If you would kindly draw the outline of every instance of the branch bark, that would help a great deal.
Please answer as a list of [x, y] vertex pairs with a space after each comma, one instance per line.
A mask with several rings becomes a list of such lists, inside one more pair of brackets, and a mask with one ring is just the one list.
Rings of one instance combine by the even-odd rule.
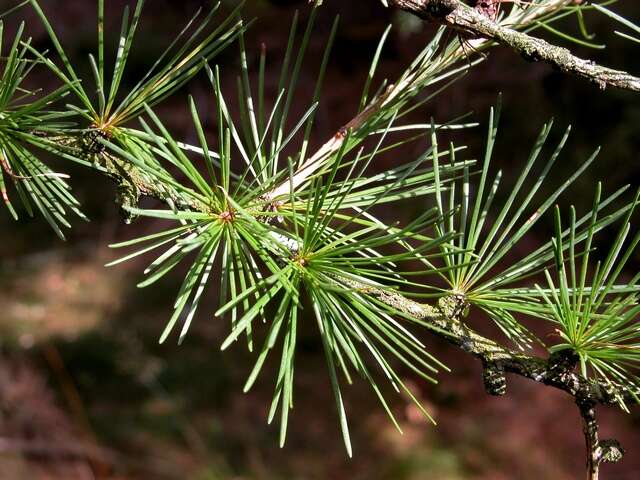
[[582, 78], [604, 89], [608, 86], [634, 91], [640, 91], [640, 79], [626, 72], [601, 66], [592, 61], [583, 59], [574, 55], [567, 49], [505, 26], [491, 19], [480, 10], [467, 5], [460, 0], [391, 0], [390, 4], [430, 22], [435, 22], [477, 38], [489, 39], [514, 50], [528, 61], [548, 63], [561, 72]]
[[598, 480], [600, 465], [605, 462], [614, 463], [622, 459], [625, 451], [616, 439], [599, 440], [595, 406], [600, 405], [620, 405], [626, 401], [636, 401], [640, 392], [630, 390], [623, 386], [586, 378], [576, 373], [577, 356], [570, 352], [557, 352], [546, 359], [511, 350], [475, 332], [464, 323], [463, 319], [469, 307], [463, 294], [451, 295], [441, 298], [436, 306], [418, 303], [401, 295], [359, 284], [347, 279], [335, 278], [339, 283], [359, 290], [391, 306], [415, 320], [420, 321], [435, 334], [481, 361], [483, 368], [483, 378], [485, 389], [489, 395], [501, 396], [507, 393], [506, 373], [514, 374], [562, 391], [573, 397], [582, 418], [586, 447], [587, 480]]
[[611, 439], [599, 441], [598, 436], [599, 427], [597, 421], [595, 409], [595, 405], [591, 402], [577, 400], [577, 404], [581, 415], [587, 451], [587, 480], [598, 480], [600, 465], [604, 462], [616, 463], [624, 456], [624, 451], [618, 441]]
[[[506, 373], [512, 373], [560, 390], [565, 392], [578, 401], [594, 404], [609, 405], [618, 405], [626, 401], [635, 401], [640, 392], [632, 391], [621, 385], [586, 378], [574, 372], [576, 359], [560, 352], [546, 359], [509, 349], [477, 333], [464, 323], [464, 318], [469, 309], [469, 305], [463, 294], [452, 294], [440, 299], [436, 306], [420, 303], [407, 298], [401, 294], [358, 284], [351, 280], [343, 278], [335, 279], [345, 286], [356, 289], [394, 308], [414, 320], [418, 321], [436, 334], [455, 346], [479, 359], [485, 368], [485, 385], [489, 394], [503, 396], [506, 392], [504, 377]], [[493, 379], [489, 382], [487, 376]]]

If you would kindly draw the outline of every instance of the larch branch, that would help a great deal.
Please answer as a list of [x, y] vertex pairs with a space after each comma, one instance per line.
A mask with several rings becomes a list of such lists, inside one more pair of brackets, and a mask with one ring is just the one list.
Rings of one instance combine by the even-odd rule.
[[640, 78], [626, 72], [602, 66], [590, 60], [583, 59], [574, 55], [567, 49], [505, 26], [487, 16], [481, 10], [471, 7], [460, 0], [391, 0], [390, 4], [415, 15], [427, 21], [436, 22], [477, 38], [487, 39], [511, 48], [528, 61], [548, 63], [561, 72], [582, 78], [604, 89], [609, 86], [632, 91], [640, 91]]

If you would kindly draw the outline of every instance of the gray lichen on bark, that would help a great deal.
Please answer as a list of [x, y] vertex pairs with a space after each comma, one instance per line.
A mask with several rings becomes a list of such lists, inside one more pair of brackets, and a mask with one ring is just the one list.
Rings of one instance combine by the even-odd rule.
[[[633, 91], [640, 91], [640, 79], [626, 72], [601, 66], [594, 62], [577, 57], [567, 49], [505, 26], [485, 15], [481, 10], [472, 7], [459, 0], [391, 0], [391, 4], [428, 21], [439, 23], [477, 38], [484, 38], [511, 48], [528, 61], [548, 63], [561, 72], [577, 76], [590, 82], [602, 89], [610, 86]], [[572, 0], [565, 2], [569, 5]]]

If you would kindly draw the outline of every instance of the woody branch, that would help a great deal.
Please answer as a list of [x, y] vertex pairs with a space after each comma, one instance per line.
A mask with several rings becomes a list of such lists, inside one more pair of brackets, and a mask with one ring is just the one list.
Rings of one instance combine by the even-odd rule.
[[[460, 0], [390, 0], [390, 4], [415, 15], [426, 21], [438, 23], [476, 38], [488, 39], [513, 49], [528, 61], [548, 63], [560, 71], [586, 80], [604, 89], [608, 86], [634, 91], [640, 91], [640, 79], [626, 72], [601, 66], [592, 61], [580, 58], [572, 54], [568, 49], [554, 45], [546, 41], [508, 27], [491, 18], [480, 8], [471, 7]], [[567, 0], [565, 4], [575, 3], [575, 0]]]

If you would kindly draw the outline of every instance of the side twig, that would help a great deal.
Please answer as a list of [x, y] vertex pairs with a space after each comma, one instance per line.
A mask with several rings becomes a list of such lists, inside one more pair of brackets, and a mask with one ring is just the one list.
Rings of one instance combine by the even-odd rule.
[[561, 72], [585, 79], [603, 89], [609, 86], [634, 91], [640, 91], [640, 79], [626, 72], [601, 66], [592, 61], [580, 58], [572, 54], [568, 49], [554, 45], [546, 41], [502, 25], [485, 14], [482, 10], [471, 7], [459, 0], [391, 0], [390, 4], [430, 22], [436, 22], [477, 38], [489, 39], [514, 50], [528, 61], [548, 63]]
[[599, 468], [602, 462], [616, 463], [622, 458], [624, 451], [618, 442], [612, 439], [602, 440], [598, 440], [598, 433], [599, 427], [597, 421], [594, 403], [587, 401], [577, 400], [577, 404], [582, 418], [583, 428], [587, 450], [587, 480], [598, 480], [599, 474]]

